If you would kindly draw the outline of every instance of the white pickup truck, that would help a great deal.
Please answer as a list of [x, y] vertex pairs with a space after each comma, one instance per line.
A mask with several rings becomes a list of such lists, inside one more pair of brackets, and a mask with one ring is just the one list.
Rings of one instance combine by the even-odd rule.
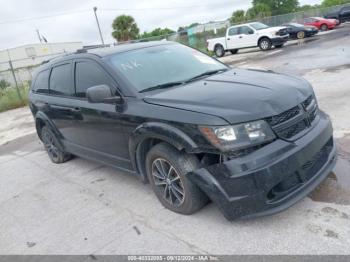
[[213, 51], [218, 58], [224, 56], [225, 52], [229, 51], [233, 54], [237, 53], [239, 49], [253, 47], [260, 47], [260, 49], [265, 51], [271, 49], [273, 45], [277, 48], [281, 48], [285, 43], [288, 39], [289, 35], [287, 31], [286, 27], [270, 27], [266, 25], [259, 22], [251, 23], [233, 26], [228, 28], [225, 37], [210, 39], [207, 40], [207, 47], [209, 51]]

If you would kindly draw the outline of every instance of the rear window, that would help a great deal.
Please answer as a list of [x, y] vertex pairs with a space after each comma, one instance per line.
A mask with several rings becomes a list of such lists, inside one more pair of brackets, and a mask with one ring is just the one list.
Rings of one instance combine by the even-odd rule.
[[48, 90], [50, 70], [46, 70], [41, 72], [37, 75], [33, 88], [33, 92], [34, 91], [38, 93], [48, 93]]
[[50, 78], [50, 93], [52, 94], [69, 96], [73, 96], [75, 92], [72, 83], [72, 75], [71, 64], [69, 63], [70, 64], [65, 64], [54, 67], [52, 70]]

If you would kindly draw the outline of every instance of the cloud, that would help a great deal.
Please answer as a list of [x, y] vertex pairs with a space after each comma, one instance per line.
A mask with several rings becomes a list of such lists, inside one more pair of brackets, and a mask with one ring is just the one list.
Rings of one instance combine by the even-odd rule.
[[[250, 1], [232, 0], [220, 0], [216, 1], [208, 0], [175, 0], [171, 1], [157, 0], [150, 0], [146, 1], [138, 0], [130, 0], [126, 1], [116, 0], [47, 0], [43, 1], [35, 0], [28, 0], [24, 1], [18, 0], [0, 0], [0, 4], [1, 8], [0, 13], [0, 28], [1, 32], [0, 39], [0, 49], [8, 48], [20, 45], [39, 42], [36, 33], [36, 29], [40, 30], [41, 34], [51, 42], [81, 41], [85, 44], [95, 44], [100, 43], [99, 36], [92, 8], [98, 6], [98, 15], [105, 42], [110, 43], [115, 42], [111, 36], [112, 29], [111, 24], [114, 18], [121, 14], [129, 14], [133, 16], [142, 31], [149, 31], [157, 27], [168, 27], [175, 30], [180, 26], [188, 25], [194, 22], [204, 23], [210, 21], [224, 20], [228, 18], [234, 10], [250, 8]], [[55, 16], [32, 20], [10, 23], [1, 23], [7, 21], [11, 21], [28, 18], [49, 16], [64, 13], [68, 13], [62, 16]], [[313, 4], [321, 2], [316, 0], [302, 0], [301, 3], [305, 4], [309, 3]], [[121, 11], [107, 11], [104, 9], [117, 9], [119, 8], [128, 9]], [[173, 10], [172, 7], [182, 7]]]

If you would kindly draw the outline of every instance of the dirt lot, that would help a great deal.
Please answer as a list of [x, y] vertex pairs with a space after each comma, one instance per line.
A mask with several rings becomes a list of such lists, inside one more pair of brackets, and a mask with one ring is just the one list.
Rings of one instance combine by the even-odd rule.
[[36, 136], [29, 112], [26, 108], [0, 113], [0, 214], [0, 254], [200, 254], [350, 254], [350, 123], [349, 119], [350, 109], [350, 24], [346, 24], [342, 28], [314, 38], [300, 45], [295, 42], [280, 50], [272, 50], [268, 52], [258, 52], [254, 49], [242, 51], [238, 55], [222, 57], [223, 61], [234, 66], [262, 68], [302, 75], [313, 84], [321, 108], [331, 116], [335, 130], [335, 135], [339, 150], [339, 159], [335, 170], [323, 184], [308, 197], [283, 213], [267, 217], [250, 220], [227, 222], [212, 203], [193, 216], [182, 216], [164, 209], [159, 203], [148, 185], [144, 185], [136, 178], [93, 162], [78, 158], [61, 165], [55, 165], [50, 162]]

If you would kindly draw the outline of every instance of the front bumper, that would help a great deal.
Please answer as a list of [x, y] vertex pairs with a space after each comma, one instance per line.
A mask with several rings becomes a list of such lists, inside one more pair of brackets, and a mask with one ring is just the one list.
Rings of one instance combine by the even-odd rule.
[[253, 217], [267, 215], [283, 211], [305, 197], [325, 179], [336, 163], [336, 150], [332, 136], [333, 130], [329, 118], [323, 112], [319, 112], [320, 118], [318, 123], [305, 135], [292, 143], [279, 139], [268, 145], [244, 157], [238, 158], [199, 169], [189, 174], [189, 178], [201, 188], [221, 210], [226, 218], [230, 220], [242, 217]]
[[288, 40], [289, 39], [289, 35], [284, 35], [286, 36], [282, 36], [276, 37], [271, 39], [272, 43], [273, 46], [285, 44]]

